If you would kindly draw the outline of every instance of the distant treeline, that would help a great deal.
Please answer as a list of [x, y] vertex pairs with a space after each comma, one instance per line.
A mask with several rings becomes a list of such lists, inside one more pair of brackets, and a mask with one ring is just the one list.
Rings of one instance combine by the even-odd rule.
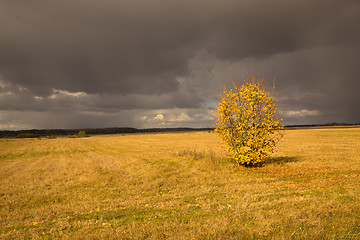
[[315, 128], [328, 127], [345, 126], [343, 127], [350, 126], [355, 126], [360, 125], [360, 123], [355, 124], [343, 123], [329, 123], [325, 124], [316, 124], [298, 125], [287, 125], [286, 124], [285, 129], [289, 129], [306, 128]]
[[[37, 138], [53, 136], [74, 136], [80, 132], [84, 130], [87, 135], [108, 134], [135, 133], [145, 133], [173, 132], [196, 131], [211, 131], [215, 128], [185, 128], [151, 128], [147, 129], [125, 128], [97, 128], [75, 129], [42, 129], [20, 130], [13, 131], [7, 130], [0, 131], [0, 138]], [[336, 123], [330, 123], [328, 124], [292, 125], [285, 126], [285, 130], [286, 129], [307, 128], [335, 126], [351, 126], [360, 125], [360, 124]]]
[[89, 135], [106, 134], [110, 134], [133, 133], [140, 133], [163, 132], [169, 132], [192, 131], [206, 131], [213, 130], [213, 128], [155, 128], [147, 129], [125, 128], [88, 128], [86, 129], [40, 129], [22, 130], [18, 130], [14, 131], [8, 130], [0, 131], [0, 138], [38, 138], [52, 136], [73, 136], [77, 134], [82, 131]]

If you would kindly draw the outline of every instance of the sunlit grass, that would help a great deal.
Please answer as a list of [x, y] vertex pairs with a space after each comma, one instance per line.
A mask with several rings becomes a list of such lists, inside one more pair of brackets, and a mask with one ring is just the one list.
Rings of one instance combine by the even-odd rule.
[[216, 134], [206, 132], [93, 136], [89, 138], [23, 139], [5, 139], [0, 141], [0, 237], [5, 239], [42, 238], [48, 239], [59, 238], [82, 239], [86, 238], [113, 239], [145, 238], [162, 239], [241, 239], [245, 238], [306, 239], [360, 239], [360, 128], [334, 128], [325, 129], [287, 130], [278, 147], [278, 151], [269, 158], [267, 164], [260, 168], [245, 168], [232, 163], [220, 149]]

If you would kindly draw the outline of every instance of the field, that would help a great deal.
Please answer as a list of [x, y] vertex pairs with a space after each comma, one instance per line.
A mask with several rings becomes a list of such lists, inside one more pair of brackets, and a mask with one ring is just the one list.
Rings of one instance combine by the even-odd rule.
[[360, 239], [360, 128], [325, 128], [321, 129], [308, 129], [286, 130], [276, 152], [268, 159], [268, 163], [258, 168], [245, 168], [232, 163], [220, 149], [217, 135], [211, 132], [165, 133], [110, 135], [92, 136], [88, 138], [24, 139], [0, 139], [0, 239], [209, 239]]

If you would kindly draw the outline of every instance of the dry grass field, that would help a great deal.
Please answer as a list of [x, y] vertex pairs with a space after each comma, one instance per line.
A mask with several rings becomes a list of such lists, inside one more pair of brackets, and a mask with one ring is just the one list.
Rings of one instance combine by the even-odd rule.
[[269, 163], [260, 168], [245, 168], [230, 162], [220, 149], [217, 134], [210, 132], [167, 133], [111, 135], [93, 136], [89, 138], [23, 139], [0, 139], [0, 239], [238, 239], [360, 239], [360, 128], [326, 128], [321, 129], [309, 129], [287, 130], [278, 147], [278, 151], [269, 158]]

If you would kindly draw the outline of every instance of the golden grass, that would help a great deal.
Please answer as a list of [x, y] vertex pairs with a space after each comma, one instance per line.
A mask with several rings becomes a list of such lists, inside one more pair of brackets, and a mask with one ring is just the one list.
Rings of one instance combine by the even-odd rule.
[[45, 139], [5, 139], [0, 141], [0, 237], [4, 239], [134, 239], [344, 239], [360, 239], [360, 128], [334, 128], [326, 129], [287, 130], [278, 147], [278, 152], [269, 158], [269, 163], [260, 168], [244, 168], [231, 163], [221, 151], [216, 134], [207, 132], [111, 135], [72, 139], [67, 138]]

